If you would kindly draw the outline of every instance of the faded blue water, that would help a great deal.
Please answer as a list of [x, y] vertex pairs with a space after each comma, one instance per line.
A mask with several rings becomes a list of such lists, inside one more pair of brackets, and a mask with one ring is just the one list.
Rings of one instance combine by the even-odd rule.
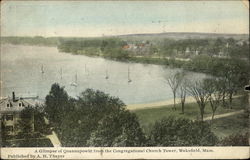
[[[66, 53], [61, 53], [54, 47], [27, 46], [17, 45], [1, 45], [1, 96], [10, 96], [12, 91], [15, 91], [17, 96], [28, 96], [37, 95], [41, 98], [44, 98], [49, 92], [51, 85], [56, 82], [65, 87], [65, 89], [69, 95], [74, 97], [87, 88], [91, 88], [100, 90], [110, 94], [110, 95], [118, 97], [127, 104], [146, 103], [165, 100], [173, 98], [170, 87], [168, 86], [164, 77], [170, 75], [178, 69], [170, 69], [157, 65], [149, 65], [134, 63], [126, 63], [108, 60], [98, 57], [90, 57], [79, 55], [73, 55]], [[204, 74], [192, 73], [191, 72], [187, 75], [192, 78], [197, 78], [199, 79], [205, 76]], [[128, 67], [130, 72], [131, 83], [128, 83]], [[71, 85], [75, 80], [77, 74], [77, 87]], [[110, 78], [106, 79], [106, 72], [109, 77]], [[42, 65], [44, 73], [42, 73]]]

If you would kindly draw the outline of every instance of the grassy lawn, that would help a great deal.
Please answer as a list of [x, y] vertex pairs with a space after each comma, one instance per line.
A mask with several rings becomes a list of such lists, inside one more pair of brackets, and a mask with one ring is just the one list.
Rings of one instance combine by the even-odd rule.
[[[198, 119], [200, 118], [200, 114], [198, 106], [196, 103], [190, 103], [185, 105], [185, 113], [181, 115], [181, 105], [179, 104], [176, 106], [177, 110], [175, 111], [172, 106], [164, 106], [157, 108], [153, 108], [131, 111], [137, 114], [140, 123], [145, 132], [148, 133], [151, 129], [155, 122], [156, 121], [168, 116], [181, 117], [191, 119]], [[236, 116], [227, 117], [214, 120], [213, 129], [214, 132], [219, 136], [226, 136], [232, 133], [237, 132], [243, 129], [241, 128], [247, 129], [246, 123], [248, 122], [248, 118], [243, 116], [235, 115]], [[235, 111], [239, 110], [244, 109], [245, 105], [243, 103], [242, 98], [237, 98], [233, 100], [233, 109], [224, 108], [219, 106], [215, 114], [221, 114]], [[209, 102], [206, 106], [205, 111], [204, 118], [212, 115], [212, 111]]]
[[224, 137], [228, 136], [232, 134], [241, 133], [239, 134], [245, 133], [248, 131], [249, 125], [249, 118], [247, 113], [241, 113], [243, 114], [239, 114], [223, 118], [219, 119], [215, 119], [213, 122], [212, 127], [213, 132], [219, 137]]

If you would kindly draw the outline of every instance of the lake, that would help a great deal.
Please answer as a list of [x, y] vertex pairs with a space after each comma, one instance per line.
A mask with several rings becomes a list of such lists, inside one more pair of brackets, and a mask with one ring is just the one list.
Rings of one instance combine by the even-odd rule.
[[[172, 99], [173, 96], [170, 88], [166, 82], [165, 77], [178, 70], [179, 69], [171, 69], [158, 65], [131, 63], [119, 62], [97, 57], [91, 57], [80, 55], [72, 55], [68, 53], [59, 53], [56, 47], [27, 46], [21, 45], [6, 45], [1, 45], [1, 96], [11, 96], [12, 91], [15, 91], [16, 96], [31, 96], [38, 95], [42, 100], [48, 94], [52, 84], [56, 82], [63, 86], [70, 96], [75, 97], [87, 88], [91, 88], [100, 90], [113, 96], [119, 97], [122, 101], [128, 104], [148, 103]], [[188, 72], [188, 76], [196, 79], [200, 79], [204, 77], [204, 74]], [[128, 80], [130, 76], [131, 81], [129, 84]], [[72, 83], [77, 83], [77, 86], [76, 86]], [[107, 75], [109, 79], [105, 79]]]

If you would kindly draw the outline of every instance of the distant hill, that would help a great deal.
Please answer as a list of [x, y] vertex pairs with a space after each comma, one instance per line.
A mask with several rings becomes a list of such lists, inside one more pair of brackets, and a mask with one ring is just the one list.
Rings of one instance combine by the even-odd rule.
[[166, 33], [158, 33], [138, 34], [134, 34], [120, 35], [114, 36], [94, 37], [44, 37], [40, 36], [28, 37], [1, 37], [0, 41], [1, 43], [22, 44], [36, 45], [53, 46], [57, 46], [60, 40], [73, 40], [90, 39], [94, 40], [96, 39], [115, 38], [119, 38], [124, 40], [135, 41], [141, 41], [145, 40], [154, 41], [160, 41], [164, 39], [173, 39], [177, 40], [182, 39], [215, 39], [220, 37], [227, 38], [233, 38], [237, 40], [241, 40], [241, 39], [245, 40], [249, 38], [249, 34], [226, 34], [206, 33], [200, 33], [180, 32], [170, 32]]
[[168, 33], [158, 33], [140, 34], [133, 34], [114, 36], [117, 37], [128, 39], [156, 39], [154, 38], [159, 39], [165, 38], [174, 39], [197, 39], [212, 38], [216, 38], [220, 37], [227, 38], [241, 39], [245, 39], [249, 38], [249, 34], [226, 34], [208, 33], [200, 33], [182, 32], [172, 32]]

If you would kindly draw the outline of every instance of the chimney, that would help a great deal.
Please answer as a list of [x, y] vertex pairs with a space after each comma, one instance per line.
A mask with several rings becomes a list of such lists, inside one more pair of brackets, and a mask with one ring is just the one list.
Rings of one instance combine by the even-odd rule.
[[12, 99], [14, 103], [15, 100], [15, 92], [12, 92]]

